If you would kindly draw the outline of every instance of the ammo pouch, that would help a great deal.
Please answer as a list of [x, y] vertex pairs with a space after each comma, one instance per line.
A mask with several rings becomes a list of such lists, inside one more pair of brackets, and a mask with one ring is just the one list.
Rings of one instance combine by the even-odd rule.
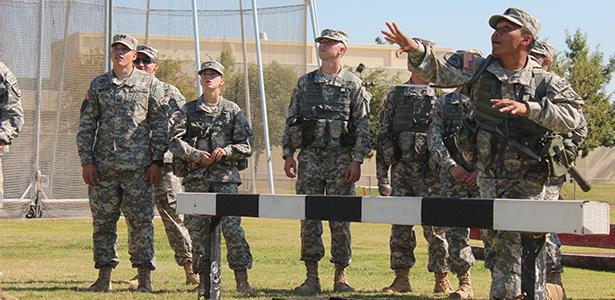
[[332, 119], [304, 119], [301, 123], [295, 126], [291, 125], [289, 127], [289, 142], [292, 148], [298, 149], [299, 148], [312, 147], [317, 148], [334, 147], [338, 147], [346, 143], [350, 140], [347, 127], [347, 121]]
[[573, 149], [567, 149], [564, 145], [563, 137], [559, 135], [554, 135], [546, 138], [545, 141], [544, 148], [546, 151], [546, 159], [548, 164], [549, 172], [549, 176], [554, 177], [559, 177], [563, 176], [568, 173], [568, 171], [576, 158], [576, 151]]
[[399, 148], [401, 152], [401, 156], [405, 158], [413, 158], [420, 157], [428, 155], [427, 140], [427, 134], [422, 132], [403, 131], [398, 136], [398, 142]]

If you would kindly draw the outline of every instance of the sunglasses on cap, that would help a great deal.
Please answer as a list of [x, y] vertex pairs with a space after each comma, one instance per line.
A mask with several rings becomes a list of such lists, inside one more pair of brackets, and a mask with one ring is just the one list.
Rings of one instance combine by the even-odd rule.
[[139, 56], [134, 62], [135, 66], [136, 65], [143, 63], [145, 65], [147, 65], [155, 62], [153, 59], [148, 56]]

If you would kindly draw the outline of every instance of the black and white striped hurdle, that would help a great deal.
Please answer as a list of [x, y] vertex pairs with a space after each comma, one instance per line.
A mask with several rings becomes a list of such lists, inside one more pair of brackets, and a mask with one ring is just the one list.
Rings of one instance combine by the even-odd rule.
[[423, 225], [453, 227], [468, 227], [501, 230], [532, 232], [549, 232], [579, 234], [609, 234], [609, 203], [593, 201], [550, 201], [507, 199], [484, 199], [396, 197], [301, 195], [218, 194], [211, 193], [180, 193], [177, 198], [177, 213], [188, 214], [222, 216], [241, 216], [278, 219], [311, 219], [407, 225]]
[[207, 261], [211, 266], [209, 273], [210, 280], [205, 280], [203, 294], [206, 299], [220, 299], [220, 236], [217, 225], [221, 216], [240, 216], [279, 219], [308, 219], [408, 225], [422, 225], [452, 227], [462, 227], [529, 232], [546, 232], [567, 233], [583, 235], [609, 234], [610, 226], [609, 203], [592, 201], [550, 201], [507, 199], [482, 199], [403, 197], [371, 197], [315, 195], [269, 195], [247, 194], [183, 193], [177, 195], [177, 212], [183, 214], [215, 216], [210, 225], [210, 237], [207, 242], [210, 248], [211, 257]]

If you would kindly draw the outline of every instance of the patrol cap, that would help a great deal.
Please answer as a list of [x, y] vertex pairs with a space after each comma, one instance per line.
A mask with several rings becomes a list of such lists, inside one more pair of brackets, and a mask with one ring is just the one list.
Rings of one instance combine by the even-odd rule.
[[541, 40], [537, 40], [530, 52], [530, 55], [538, 55], [543, 56], [549, 59], [549, 60], [553, 60], [554, 53], [555, 51], [553, 47], [549, 44], [546, 42]]
[[148, 45], [140, 45], [135, 49], [137, 49], [137, 53], [141, 53], [146, 55], [152, 59], [153, 62], [158, 61], [158, 50]]
[[217, 71], [220, 75], [224, 75], [224, 69], [225, 69], [223, 65], [217, 61], [213, 60], [209, 60], [202, 63], [199, 71], [198, 74], [201, 75], [205, 70], [210, 69]]
[[324, 39], [328, 39], [337, 41], [341, 42], [346, 46], [347, 46], [348, 36], [344, 31], [336, 29], [324, 29], [319, 37], [315, 38], [315, 42], [319, 42]]
[[130, 49], [130, 50], [134, 51], [137, 49], [137, 45], [138, 43], [137, 39], [129, 35], [123, 34], [115, 34], [112, 40], [111, 47], [114, 45], [119, 43], [124, 45]]
[[503, 19], [507, 20], [515, 24], [527, 29], [532, 35], [536, 40], [540, 27], [540, 21], [528, 12], [521, 9], [515, 8], [507, 8], [503, 14], [492, 15], [489, 19], [489, 25], [495, 29], [497, 24]]

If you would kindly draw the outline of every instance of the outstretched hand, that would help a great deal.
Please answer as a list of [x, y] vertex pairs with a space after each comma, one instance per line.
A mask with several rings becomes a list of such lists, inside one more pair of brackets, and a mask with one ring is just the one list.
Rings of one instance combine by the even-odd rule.
[[398, 57], [404, 52], [412, 52], [416, 51], [419, 47], [418, 43], [411, 38], [407, 36], [400, 30], [395, 22], [391, 23], [387, 22], [385, 23], [389, 30], [389, 32], [382, 30], [381, 32], [386, 40], [391, 43], [397, 44], [400, 48], [396, 52], [396, 56]]

